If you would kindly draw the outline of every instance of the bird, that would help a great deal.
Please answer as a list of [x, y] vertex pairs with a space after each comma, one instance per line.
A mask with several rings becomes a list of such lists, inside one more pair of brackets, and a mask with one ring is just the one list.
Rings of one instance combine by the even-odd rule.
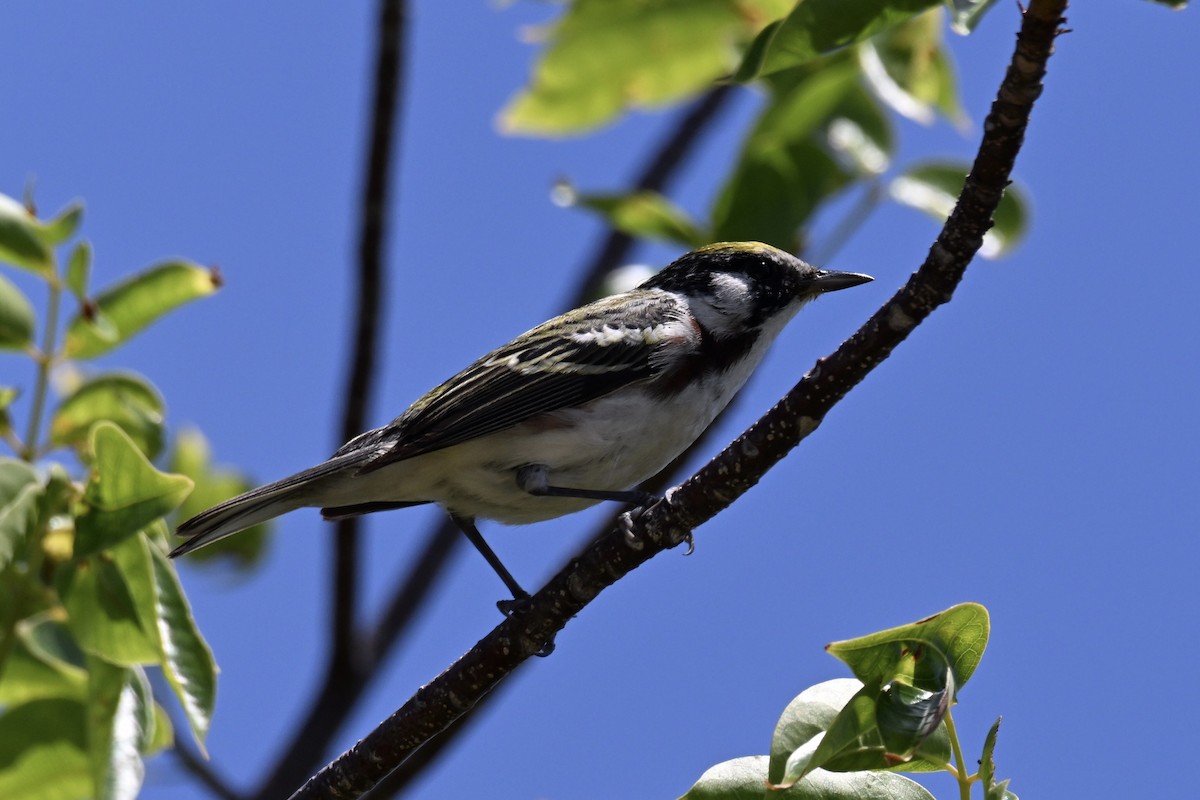
[[424, 395], [390, 423], [354, 437], [322, 463], [223, 502], [178, 525], [177, 534], [188, 539], [169, 554], [178, 557], [300, 507], [317, 507], [328, 520], [432, 503], [442, 507], [493, 568], [517, 601], [528, 597], [478, 532], [478, 518], [509, 524], [536, 523], [570, 514], [607, 500], [642, 507], [658, 498], [635, 488], [662, 470], [699, 437], [744, 385], [784, 327], [804, 305], [823, 294], [873, 281], [866, 274], [820, 269], [781, 249], [759, 242], [725, 242], [708, 245], [681, 256], [632, 290], [600, 299], [555, 317], [493, 350]]

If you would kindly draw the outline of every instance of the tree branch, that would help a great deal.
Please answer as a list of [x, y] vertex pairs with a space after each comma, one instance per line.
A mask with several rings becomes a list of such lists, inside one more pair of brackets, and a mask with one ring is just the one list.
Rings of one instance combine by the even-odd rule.
[[[358, 272], [352, 364], [347, 378], [339, 444], [360, 433], [366, 426], [367, 410], [376, 370], [385, 283], [384, 262], [398, 102], [404, 76], [404, 42], [407, 12], [404, 0], [381, 0], [379, 7], [370, 141], [365, 169], [358, 248]], [[344, 716], [344, 707], [358, 696], [366, 671], [358, 644], [356, 618], [359, 551], [359, 527], [357, 517], [339, 521], [333, 545], [332, 582], [333, 608], [330, 623], [330, 655], [324, 681], [306, 717], [273, 769], [264, 779], [256, 796], [278, 796], [281, 787], [294, 786], [323, 756], [329, 740], [312, 732], [334, 729]]]
[[984, 126], [984, 137], [958, 203], [922, 265], [905, 286], [829, 357], [821, 360], [778, 404], [712, 461], [637, 520], [638, 547], [631, 547], [622, 531], [612, 529], [552, 579], [521, 612], [505, 620], [446, 671], [421, 689], [386, 721], [300, 788], [292, 798], [358, 798], [438, 733], [467, 713], [515, 668], [553, 639], [556, 633], [605, 588], [653, 556], [688, 539], [692, 530], [731, 504], [799, 442], [817, 428], [832, 406], [890, 354], [936, 307], [948, 301], [983, 239], [1011, 174], [1062, 18], [1066, 0], [1034, 0], [1024, 17], [1014, 57]]

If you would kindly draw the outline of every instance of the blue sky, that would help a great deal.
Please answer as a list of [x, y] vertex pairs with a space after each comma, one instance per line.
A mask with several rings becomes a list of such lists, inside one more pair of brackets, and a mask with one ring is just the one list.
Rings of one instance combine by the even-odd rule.
[[[1113, 0], [1074, 7], [1016, 170], [1036, 209], [1030, 237], [1011, 258], [974, 264], [956, 296], [830, 414], [822, 428], [734, 507], [698, 531], [695, 555], [664, 554], [605, 593], [561, 634], [553, 657], [531, 663], [418, 787], [414, 796], [533, 798], [677, 797], [714, 762], [766, 751], [778, 712], [805, 686], [847, 673], [821, 649], [825, 643], [913, 620], [961, 601], [981, 601], [992, 611], [993, 639], [955, 714], [968, 749], [976, 754], [989, 723], [1003, 714], [998, 770], [1021, 796], [1182, 796], [1196, 745], [1194, 691], [1174, 684], [1195, 672], [1200, 454], [1195, 313], [1200, 277], [1192, 228], [1200, 176], [1196, 14]], [[6, 80], [0, 82], [0, 192], [17, 196], [31, 177], [44, 211], [83, 197], [98, 282], [176, 254], [221, 266], [228, 283], [218, 296], [187, 308], [103, 362], [148, 374], [166, 395], [171, 424], [200, 426], [220, 459], [269, 480], [322, 460], [333, 448], [343, 375], [374, 4], [205, 4], [7, 5], [0, 14]], [[592, 219], [549, 203], [549, 186], [563, 176], [588, 189], [622, 188], [670, 117], [639, 113], [595, 137], [554, 143], [497, 136], [494, 115], [527, 76], [534, 53], [516, 31], [550, 13], [544, 5], [415, 3], [395, 212], [384, 369], [371, 419], [379, 425], [481, 353], [557, 312], [602, 231]], [[252, 785], [275, 756], [322, 672], [328, 527], [311, 511], [283, 520], [267, 565], [248, 580], [219, 568], [180, 567], [197, 616], [223, 670], [209, 748], [217, 769], [239, 788]], [[901, 284], [922, 259], [937, 228], [910, 210], [882, 209], [829, 266], [872, 273], [877, 282], [815, 303], [785, 333], [717, 436], [708, 455], [752, 421]], [[343, 750], [493, 627], [502, 587], [478, 556], [463, 550], [435, 603], [336, 741]], [[953, 40], [972, 132], [900, 124], [901, 162], [944, 153], [969, 158], [1018, 26], [1013, 4], [999, 3], [973, 38]], [[574, 551], [599, 518], [592, 512], [532, 527], [484, 530], [516, 576], [534, 586]], [[367, 525], [364, 605], [376, 609], [437, 512], [419, 509], [378, 516]], [[744, 97], [675, 194], [686, 208], [703, 209], [755, 104]], [[204, 798], [168, 755], [150, 763], [145, 797]], [[0, 361], [6, 384], [24, 366], [9, 356]], [[640, 255], [663, 263], [676, 253], [657, 247]], [[949, 779], [932, 779], [936, 795], [952, 795]]]

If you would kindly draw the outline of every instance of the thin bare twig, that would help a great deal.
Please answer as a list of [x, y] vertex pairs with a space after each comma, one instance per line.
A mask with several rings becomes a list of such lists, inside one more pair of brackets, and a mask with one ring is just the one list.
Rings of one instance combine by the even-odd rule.
[[[347, 382], [339, 443], [347, 440], [366, 428], [367, 411], [378, 358], [385, 281], [384, 258], [392, 189], [393, 153], [398, 125], [398, 102], [404, 78], [404, 47], [407, 11], [405, 0], [381, 0], [379, 7], [370, 141], [364, 179], [358, 249], [358, 269], [353, 356]], [[328, 740], [345, 713], [343, 709], [357, 695], [366, 671], [357, 639], [357, 592], [359, 565], [359, 526], [356, 517], [339, 522], [333, 544], [332, 576], [332, 605], [329, 658], [325, 678], [307, 715], [273, 769], [264, 777], [257, 797], [279, 796], [280, 787], [295, 786], [324, 755]], [[331, 729], [329, 734], [313, 735]]]
[[766, 415], [671, 495], [641, 516], [635, 525], [642, 547], [630, 548], [625, 533], [615, 528], [590, 547], [535, 595], [522, 613], [511, 616], [353, 748], [316, 775], [295, 793], [292, 798], [358, 798], [453, 721], [463, 716], [526, 659], [540, 650], [566, 623], [604, 589], [653, 556], [688, 539], [693, 529], [732, 503], [799, 442], [817, 428], [832, 406], [879, 364], [938, 306], [948, 301], [980, 245], [1008, 181], [1061, 23], [1066, 0], [1034, 0], [1024, 16], [1015, 54], [984, 127], [984, 137], [958, 203], [926, 259], [907, 284], [829, 357], [821, 361]]

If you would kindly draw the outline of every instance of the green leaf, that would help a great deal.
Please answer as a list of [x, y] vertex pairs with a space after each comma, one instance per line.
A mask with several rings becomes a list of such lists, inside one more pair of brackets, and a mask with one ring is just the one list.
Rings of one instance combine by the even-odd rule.
[[761, 241], [791, 251], [799, 250], [798, 231], [822, 201], [848, 184], [852, 177], [828, 154], [823, 131], [848, 95], [858, 91], [858, 66], [851, 58], [839, 57], [822, 62], [818, 68], [785, 72], [772, 82], [772, 96], [744, 145], [734, 172], [719, 194], [712, 211], [713, 239], [719, 241]]
[[23, 349], [32, 345], [36, 328], [36, 317], [32, 304], [21, 290], [0, 273], [0, 349]]
[[163, 315], [188, 302], [213, 294], [221, 283], [216, 273], [188, 261], [169, 261], [155, 266], [103, 291], [91, 305], [85, 304], [84, 311], [71, 322], [66, 333], [64, 352], [69, 358], [90, 359], [103, 354], [126, 341]]
[[[953, 209], [962, 190], [970, 166], [960, 163], [930, 162], [912, 167], [892, 180], [888, 188], [890, 196], [896, 201], [924, 212], [940, 222], [944, 222]], [[1024, 235], [1028, 226], [1028, 202], [1021, 191], [1014, 185], [1008, 185], [995, 214], [993, 227], [986, 235], [979, 254], [987, 258], [996, 258], [1011, 251]]]
[[[207, 442], [197, 429], [184, 429], [176, 439], [168, 467], [172, 472], [185, 475], [194, 481], [196, 487], [180, 507], [176, 518], [182, 520], [188, 519], [221, 502], [251, 489], [254, 485], [246, 476], [234, 471], [214, 466]], [[225, 538], [188, 556], [191, 563], [220, 559], [233, 560], [234, 566], [245, 569], [253, 566], [260, 561], [266, 551], [268, 523], [262, 523], [244, 531], [237, 536]]]
[[737, 45], [748, 43], [762, 26], [783, 13], [786, 3], [776, 0], [731, 3], [726, 0], [660, 0], [651, 4], [642, 0], [575, 0], [557, 21], [536, 33], [549, 42], [528, 84], [502, 111], [499, 124], [505, 132], [536, 135], [578, 134], [608, 122], [628, 108], [646, 108], [665, 105], [705, 88], [737, 66]]
[[860, 45], [859, 57], [867, 83], [878, 97], [903, 116], [927, 125], [934, 121], [936, 111], [940, 111], [952, 122], [959, 125], [965, 122], [965, 115], [959, 103], [953, 66], [942, 46], [943, 9], [933, 8]]
[[50, 440], [52, 445], [80, 446], [86, 443], [91, 427], [97, 422], [108, 420], [119, 426], [148, 458], [155, 458], [162, 449], [164, 434], [164, 420], [165, 404], [157, 391], [145, 378], [129, 372], [110, 372], [89, 378], [59, 405], [52, 418], [50, 428]]
[[13, 706], [34, 700], [55, 697], [85, 700], [87, 675], [85, 670], [57, 655], [54, 648], [63, 646], [59, 640], [63, 638], [77, 652], [65, 627], [43, 617], [23, 620], [17, 624], [13, 644], [3, 667], [3, 678], [0, 682], [0, 705]]
[[668, 242], [681, 245], [689, 249], [700, 247], [708, 241], [707, 234], [681, 209], [657, 192], [643, 191], [620, 194], [575, 194], [571, 187], [559, 186], [555, 194], [564, 200], [563, 204], [576, 206], [596, 212], [607, 220], [612, 227], [635, 237]]
[[708, 769], [680, 800], [761, 800], [764, 796], [777, 800], [933, 800], [933, 796], [916, 782], [899, 775], [882, 772], [835, 773], [817, 770], [786, 790], [764, 792], [768, 759], [764, 756], [750, 756], [727, 761]]
[[963, 603], [919, 621], [853, 639], [831, 643], [825, 648], [828, 652], [843, 661], [865, 685], [885, 685], [904, 672], [910, 683], [920, 688], [938, 689], [944, 681], [943, 668], [949, 665], [957, 688], [965, 685], [980, 662], [988, 639], [990, 622], [986, 608], [976, 603]]
[[[936, 735], [927, 738], [910, 734], [908, 739], [900, 740], [900, 731], [885, 732], [880, 723], [881, 692], [878, 686], [863, 686], [842, 707], [832, 721], [828, 722], [828, 707], [801, 710], [813, 718], [791, 738], [796, 741], [818, 721], [827, 726], [825, 730], [806, 740], [789, 753], [782, 751], [776, 754], [773, 746], [772, 775], [782, 770], [782, 776], [775, 785], [787, 788], [819, 768], [831, 771], [888, 770], [923, 772], [942, 769], [952, 755], [945, 726], [937, 729]], [[782, 768], [778, 763], [786, 755]], [[837, 699], [831, 694], [826, 701]]]
[[889, 167], [895, 147], [891, 124], [876, 98], [864, 89], [856, 86], [847, 91], [830, 115], [824, 128], [824, 142], [849, 172], [860, 177], [873, 177], [884, 173]]
[[43, 492], [43, 488], [35, 471], [25, 462], [0, 456], [0, 570], [4, 569], [24, 546], [28, 533], [32, 530], [37, 518], [38, 502]]
[[176, 509], [192, 489], [193, 482], [185, 476], [158, 472], [122, 429], [105, 420], [94, 425], [91, 432], [91, 450], [95, 456], [94, 468], [85, 490], [83, 499], [88, 508], [77, 520], [78, 533], [75, 548], [76, 556], [91, 555], [134, 534], [152, 522]]
[[68, 260], [65, 281], [65, 285], [80, 302], [84, 302], [87, 296], [93, 255], [91, 245], [84, 240], [75, 245]]
[[131, 800], [136, 797], [144, 777], [144, 766], [140, 754], [153, 738], [154, 715], [150, 689], [142, 670], [115, 666], [98, 659], [89, 661], [88, 708], [88, 741], [92, 765], [95, 797], [116, 800]]
[[50, 275], [53, 268], [53, 254], [40, 232], [37, 221], [21, 203], [5, 195], [0, 195], [0, 260], [32, 271], [44, 276]]
[[[782, 714], [776, 726], [772, 739], [768, 778], [771, 784], [780, 785], [785, 782], [786, 768], [790, 759], [796, 758], [795, 754], [811, 743], [810, 752], [819, 744], [819, 739], [813, 744], [815, 738], [823, 736], [846, 703], [863, 687], [860, 681], [844, 678], [827, 681], [808, 688], [790, 702]], [[802, 769], [795, 774], [801, 774]]]
[[761, 77], [804, 64], [823, 55], [832, 53], [895, 26], [916, 15], [939, 4], [940, 0], [805, 0], [796, 5], [767, 41], [753, 45], [749, 51], [756, 63], [743, 65], [736, 71], [739, 78]]
[[[997, 0], [949, 0], [948, 4], [951, 9], [951, 27], [954, 32], [961, 35], [967, 35], [975, 30], [985, 13], [994, 6]], [[1186, 4], [1186, 0], [1166, 0], [1167, 2], [1178, 3], [1180, 8]]]
[[1008, 790], [1009, 780], [997, 782], [995, 778], [995, 770], [994, 753], [998, 732], [1001, 722], [1001, 718], [997, 718], [987, 734], [980, 761], [979, 778], [984, 791], [984, 800], [1018, 800], [1017, 795]]
[[86, 740], [87, 712], [84, 702], [60, 698], [49, 698], [8, 707], [0, 717], [0, 797], [27, 800], [76, 800], [93, 795], [93, 782]]
[[76, 201], [69, 205], [54, 218], [45, 223], [37, 222], [35, 227], [43, 241], [50, 247], [57, 246], [71, 237], [76, 231], [82, 219], [83, 209], [83, 203]]
[[144, 755], [151, 756], [173, 746], [175, 742], [173, 727], [169, 716], [160, 704], [154, 702], [154, 714], [155, 718], [154, 735], [144, 751]]
[[113, 664], [127, 666], [161, 663], [161, 651], [157, 627], [153, 570], [148, 544], [144, 536], [129, 537], [106, 552], [68, 562], [59, 568], [56, 583], [68, 616], [68, 626], [82, 650]]
[[181, 703], [198, 746], [203, 750], [203, 743], [209, 728], [215, 705], [217, 667], [211, 650], [197, 627], [173, 566], [159, 550], [150, 548], [154, 571], [156, 595], [156, 608], [163, 659], [162, 664], [165, 676]]

